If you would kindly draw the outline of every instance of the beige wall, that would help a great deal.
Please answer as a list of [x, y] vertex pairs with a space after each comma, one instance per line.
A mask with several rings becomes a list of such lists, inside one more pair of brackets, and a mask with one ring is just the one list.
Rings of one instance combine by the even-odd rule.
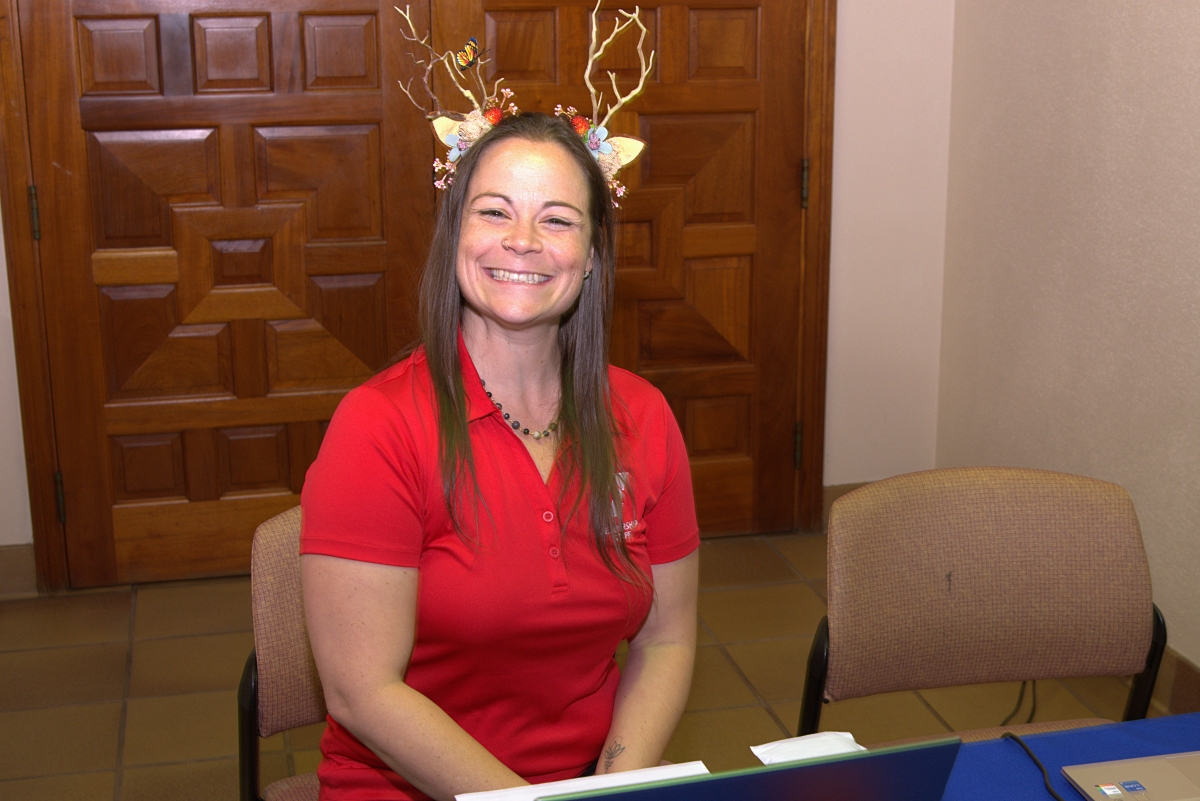
[[836, 52], [825, 485], [867, 481], [934, 466], [935, 453], [953, 38], [954, 0], [908, 0], [902, 3], [839, 0]]
[[[15, 364], [15, 355], [12, 330], [12, 315], [6, 274], [0, 282], [0, 546], [32, 543], [31, 519]], [[4, 248], [4, 239], [0, 235], [0, 265], [8, 266]]]
[[1064, 470], [1117, 482], [1128, 488], [1139, 512], [1158, 602], [1166, 617], [1172, 646], [1193, 662], [1200, 662], [1200, 47], [1200, 4], [1193, 2], [1038, 0], [959, 0], [956, 10], [950, 168], [937, 451], [937, 465], [1004, 464]]

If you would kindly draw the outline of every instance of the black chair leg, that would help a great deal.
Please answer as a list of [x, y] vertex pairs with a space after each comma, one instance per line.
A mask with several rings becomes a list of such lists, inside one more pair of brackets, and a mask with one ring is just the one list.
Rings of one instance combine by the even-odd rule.
[[829, 651], [828, 618], [824, 617], [819, 623], [810, 651], [805, 679], [801, 712], [798, 727], [798, 735], [812, 734], [818, 731], [828, 668]]
[[258, 681], [256, 652], [252, 649], [245, 664], [238, 691], [239, 761], [239, 801], [259, 801], [258, 698]]
[[1143, 719], [1148, 712], [1167, 640], [1167, 632], [1164, 618], [1157, 606], [1153, 604], [1153, 629], [1152, 640], [1143, 671], [1134, 677], [1123, 718], [1125, 721]]

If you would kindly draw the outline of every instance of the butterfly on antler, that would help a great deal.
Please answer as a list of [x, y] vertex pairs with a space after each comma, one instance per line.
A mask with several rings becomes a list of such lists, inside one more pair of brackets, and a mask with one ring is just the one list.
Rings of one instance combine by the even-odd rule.
[[[419, 35], [412, 20], [410, 6], [402, 10], [395, 8], [408, 26], [400, 29], [401, 37], [427, 51], [424, 59], [410, 53], [417, 66], [425, 68], [421, 81], [433, 107], [429, 110], [416, 100], [411, 92], [412, 80], [400, 86], [406, 95], [430, 120], [437, 138], [450, 148], [445, 161], [435, 159], [435, 188], [444, 189], [452, 182], [457, 159], [481, 136], [499, 121], [505, 113], [516, 114], [518, 110], [514, 103], [504, 107], [512, 95], [512, 90], [500, 86], [504, 79], [496, 79], [489, 93], [482, 70], [487, 61], [474, 36], [460, 50], [439, 52], [432, 47], [430, 34]], [[443, 65], [453, 85], [472, 104], [472, 110], [464, 114], [443, 109], [431, 86], [432, 73], [439, 64]], [[464, 83], [474, 84], [469, 89]]]
[[[411, 57], [419, 67], [424, 67], [423, 86], [433, 106], [430, 111], [415, 100], [411, 91], [412, 80], [400, 86], [410, 100], [429, 117], [437, 139], [449, 148], [445, 162], [435, 158], [435, 187], [444, 189], [452, 182], [457, 161], [475, 141], [508, 114], [519, 114], [516, 104], [509, 102], [513, 91], [499, 86], [504, 79], [497, 79], [489, 93], [481, 69], [488, 61], [474, 36], [459, 50], [439, 53], [432, 47], [430, 34], [420, 37], [411, 19], [410, 9], [407, 5], [403, 12], [397, 7], [409, 30], [400, 29], [403, 38], [427, 51], [427, 58]], [[636, 159], [644, 149], [646, 143], [636, 137], [608, 135], [607, 123], [617, 111], [641, 93], [654, 65], [655, 53], [651, 49], [648, 58], [643, 50], [647, 32], [636, 6], [633, 12], [620, 10], [612, 32], [603, 41], [599, 41], [598, 13], [603, 0], [599, 0], [592, 12], [587, 66], [584, 79], [592, 101], [592, 117], [586, 119], [572, 107], [557, 106], [554, 113], [566, 116], [598, 162], [615, 198], [623, 197], [625, 189], [615, 177], [619, 170]], [[604, 92], [595, 90], [590, 74], [609, 46], [619, 34], [635, 24], [641, 30], [637, 47], [640, 69], [638, 85], [626, 95], [621, 95], [615, 74], [607, 71], [615, 97], [601, 119]], [[431, 77], [438, 63], [443, 65], [453, 84], [472, 104], [472, 111], [465, 114], [444, 110], [432, 90]], [[470, 89], [463, 85], [468, 76], [475, 86]]]

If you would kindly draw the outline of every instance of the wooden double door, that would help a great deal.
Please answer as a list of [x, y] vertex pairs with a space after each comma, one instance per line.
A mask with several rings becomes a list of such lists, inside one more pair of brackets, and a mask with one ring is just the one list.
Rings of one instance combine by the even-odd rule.
[[[391, 2], [326, 0], [18, 0], [32, 178], [40, 207], [40, 284], [62, 506], [61, 538], [71, 587], [245, 572], [254, 526], [297, 502], [306, 472], [339, 399], [415, 337], [415, 291], [432, 228], [434, 141], [426, 123], [397, 87], [415, 74]], [[805, 154], [805, 4], [786, 0], [699, 0], [642, 8], [658, 61], [642, 96], [611, 127], [647, 140], [647, 155], [623, 177], [632, 191], [623, 204], [612, 360], [652, 380], [672, 403], [689, 448], [701, 526], [707, 534], [792, 529], [797, 523], [797, 491], [820, 492], [820, 472], [796, 481], [805, 235], [801, 167]], [[444, 49], [476, 36], [488, 51], [490, 76], [505, 78], [522, 110], [551, 111], [556, 103], [591, 107], [583, 83], [589, 5], [548, 0], [436, 0], [411, 9]], [[629, 34], [600, 64], [623, 78], [637, 75], [635, 36]]]

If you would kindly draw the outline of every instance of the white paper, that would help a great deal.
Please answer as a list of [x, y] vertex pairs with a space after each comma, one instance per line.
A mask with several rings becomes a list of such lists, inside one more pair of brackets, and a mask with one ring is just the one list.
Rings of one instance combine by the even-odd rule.
[[751, 747], [752, 752], [766, 765], [788, 762], [847, 753], [866, 751], [866, 748], [856, 743], [852, 734], [845, 732], [820, 732], [812, 734], [786, 739]]
[[708, 774], [708, 770], [702, 761], [689, 762], [564, 780], [497, 790], [458, 794], [455, 801], [531, 801], [552, 796], [647, 783]]

